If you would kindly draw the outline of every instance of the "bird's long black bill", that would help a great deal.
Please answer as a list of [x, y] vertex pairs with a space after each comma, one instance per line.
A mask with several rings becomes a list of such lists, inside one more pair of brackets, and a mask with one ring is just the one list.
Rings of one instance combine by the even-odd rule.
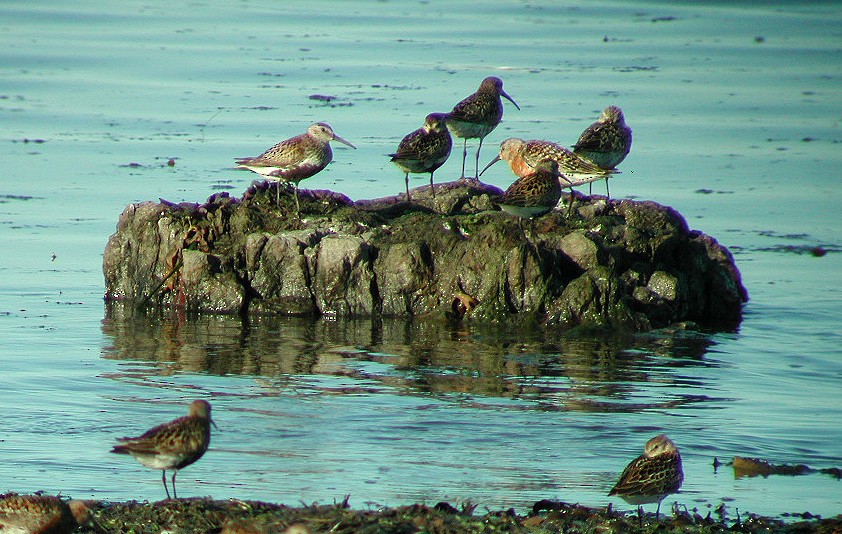
[[335, 135], [333, 139], [350, 147], [356, 149], [356, 148], [353, 144], [346, 140], [340, 137]]
[[479, 176], [483, 176], [481, 175], [490, 167], [501, 159], [498, 155], [492, 161], [487, 164], [479, 174]]
[[517, 103], [506, 93], [503, 91], [501, 91], [501, 96], [502, 96], [508, 100], [519, 110], [521, 109]]

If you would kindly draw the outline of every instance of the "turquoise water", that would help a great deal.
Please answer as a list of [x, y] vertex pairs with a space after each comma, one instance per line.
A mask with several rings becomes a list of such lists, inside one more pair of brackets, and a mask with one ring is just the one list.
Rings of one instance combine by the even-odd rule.
[[[842, 14], [828, 3], [747, 7], [608, 2], [548, 6], [498, 1], [483, 6], [437, 2], [249, 3], [5, 2], [0, 9], [0, 238], [7, 251], [0, 260], [0, 490], [58, 492], [81, 499], [162, 499], [160, 475], [108, 450], [115, 439], [183, 414], [192, 398], [210, 399], [219, 429], [205, 458], [178, 475], [180, 495], [330, 503], [350, 493], [353, 507], [474, 499], [483, 508], [526, 508], [542, 497], [601, 507], [622, 468], [658, 432], [667, 432], [682, 450], [687, 478], [680, 494], [667, 498], [703, 512], [725, 503], [728, 513], [842, 513], [840, 482], [828, 476], [735, 478], [732, 470], [711, 465], [738, 455], [821, 468], [841, 467], [842, 356], [839, 222]], [[675, 207], [696, 227], [732, 249], [751, 297], [739, 332], [712, 334], [666, 331], [644, 336], [595, 338], [561, 332], [513, 332], [469, 324], [457, 332], [438, 324], [360, 321], [186, 316], [177, 312], [141, 315], [103, 305], [102, 251], [125, 204], [147, 200], [200, 201], [221, 190], [241, 195], [254, 175], [231, 170], [234, 157], [253, 155], [323, 119], [359, 149], [334, 148], [335, 163], [302, 186], [333, 189], [357, 199], [400, 193], [404, 176], [384, 156], [431, 111], [447, 111], [489, 75], [498, 75], [522, 110], [507, 105], [503, 124], [486, 139], [481, 160], [487, 162], [505, 137], [545, 138], [570, 145], [606, 104], [620, 104], [635, 133], [634, 148], [611, 185], [612, 196], [649, 199]], [[513, 180], [506, 167], [497, 164], [482, 179], [504, 188]], [[454, 179], [462, 170], [456, 149], [436, 179]], [[818, 245], [828, 252], [820, 258], [808, 252]], [[328, 105], [310, 95], [336, 96]]]

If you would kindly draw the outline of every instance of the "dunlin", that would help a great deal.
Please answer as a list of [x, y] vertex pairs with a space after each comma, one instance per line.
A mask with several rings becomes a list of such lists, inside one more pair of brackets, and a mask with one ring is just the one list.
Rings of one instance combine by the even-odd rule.
[[678, 491], [684, 479], [681, 457], [675, 443], [665, 435], [661, 434], [649, 440], [645, 445], [644, 454], [629, 463], [621, 475], [619, 480], [607, 495], [617, 495], [630, 504], [639, 505], [658, 502], [656, 517], [658, 516], [661, 502], [665, 497]]
[[426, 116], [424, 126], [408, 134], [403, 138], [394, 154], [389, 154], [396, 165], [405, 172], [407, 200], [411, 200], [409, 189], [409, 173], [430, 173], [430, 182], [432, 195], [435, 196], [433, 180], [433, 173], [448, 159], [452, 145], [452, 139], [446, 125], [447, 114], [437, 113], [432, 113]]
[[500, 160], [506, 161], [517, 176], [522, 177], [532, 173], [538, 162], [544, 159], [552, 159], [558, 164], [559, 172], [562, 178], [562, 187], [569, 187], [577, 182], [584, 182], [605, 178], [615, 171], [602, 169], [593, 163], [575, 154], [569, 150], [553, 142], [541, 140], [531, 140], [525, 141], [518, 138], [509, 138], [501, 143], [499, 155], [492, 160], [482, 171], [480, 175], [484, 173], [487, 169]]
[[[622, 110], [616, 106], [608, 106], [602, 112], [598, 120], [585, 129], [573, 147], [575, 153], [586, 158], [602, 168], [607, 169], [613, 169], [623, 161], [630, 151], [632, 140], [632, 129], [626, 125]], [[606, 189], [608, 192], [608, 181], [606, 177]]]
[[7, 533], [48, 534], [68, 534], [74, 531], [77, 526], [86, 522], [90, 512], [86, 505], [81, 501], [66, 501], [54, 496], [38, 495], [23, 495], [11, 494], [0, 499], [0, 532]]
[[321, 122], [309, 125], [306, 133], [284, 140], [270, 148], [257, 157], [236, 159], [237, 167], [250, 170], [267, 178], [278, 182], [276, 193], [276, 202], [280, 204], [280, 181], [293, 183], [295, 192], [296, 212], [300, 215], [300, 209], [298, 197], [298, 185], [301, 180], [311, 177], [321, 171], [331, 162], [333, 157], [329, 142], [333, 140], [340, 142], [352, 148], [356, 148], [353, 144], [336, 135], [328, 124]]
[[545, 159], [538, 162], [531, 173], [517, 179], [505, 192], [497, 202], [501, 209], [510, 214], [525, 218], [537, 216], [546, 213], [555, 207], [561, 197], [561, 184], [559, 178], [559, 171], [557, 162], [551, 159]]
[[214, 424], [211, 418], [211, 405], [202, 399], [191, 402], [188, 415], [155, 427], [137, 437], [119, 438], [121, 444], [114, 446], [111, 453], [129, 454], [146, 467], [162, 470], [162, 479], [168, 499], [170, 498], [166, 480], [166, 470], [173, 470], [172, 480], [173, 498], [177, 498], [175, 482], [176, 475], [179, 470], [199, 460], [207, 450], [210, 442], [210, 425]]
[[478, 138], [479, 142], [476, 157], [476, 172], [475, 176], [478, 180], [478, 168], [480, 152], [483, 140], [489, 133], [495, 129], [502, 119], [503, 111], [501, 96], [513, 103], [516, 108], [520, 109], [518, 105], [503, 89], [503, 82], [499, 78], [491, 76], [484, 79], [478, 90], [455, 105], [452, 111], [448, 116], [447, 124], [454, 135], [464, 139], [462, 174], [462, 178], [465, 178], [465, 165], [467, 153], [467, 139]]

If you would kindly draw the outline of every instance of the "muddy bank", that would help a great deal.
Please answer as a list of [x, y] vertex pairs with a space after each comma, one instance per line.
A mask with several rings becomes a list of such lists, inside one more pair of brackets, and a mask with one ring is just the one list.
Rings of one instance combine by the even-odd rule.
[[394, 197], [355, 202], [329, 191], [301, 191], [302, 218], [295, 217], [292, 195], [283, 195], [281, 208], [275, 205], [274, 190], [264, 184], [253, 186], [239, 199], [218, 193], [203, 204], [150, 202], [127, 206], [104, 252], [105, 300], [129, 301], [142, 306], [178, 306], [202, 312], [306, 315], [467, 318], [496, 321], [526, 320], [548, 325], [613, 327], [641, 331], [685, 321], [728, 330], [739, 323], [747, 295], [731, 253], [713, 238], [689, 228], [684, 218], [672, 209], [655, 203], [577, 196], [572, 210], [556, 210], [536, 219], [519, 219], [494, 210], [498, 189], [468, 180], [437, 185], [435, 198], [422, 188], [413, 194], [413, 204]]

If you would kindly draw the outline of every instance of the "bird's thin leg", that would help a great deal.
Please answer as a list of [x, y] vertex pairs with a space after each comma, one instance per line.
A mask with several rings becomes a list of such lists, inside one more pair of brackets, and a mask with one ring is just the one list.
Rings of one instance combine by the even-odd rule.
[[172, 477], [173, 497], [175, 499], [177, 499], [177, 497], [175, 479], [178, 471], [174, 469]]
[[659, 501], [657, 506], [656, 513], [656, 519], [660, 518], [659, 517], [659, 513], [661, 501]]
[[408, 202], [412, 200], [411, 199], [409, 188], [409, 180], [408, 175], [409, 175], [408, 171], [405, 175], [406, 193]]
[[573, 204], [575, 200], [575, 196], [573, 188], [571, 186], [570, 190], [569, 201], [567, 216], [568, 218], [571, 216], [573, 208]]
[[279, 179], [276, 183], [276, 206], [280, 207], [280, 194], [281, 182]]
[[165, 488], [165, 491], [167, 496], [167, 500], [171, 499], [168, 489], [166, 477], [166, 470], [162, 470], [162, 481]]
[[296, 214], [300, 219], [300, 208], [298, 194], [298, 185], [296, 182], [294, 191], [295, 195], [296, 209]]
[[475, 166], [475, 180], [479, 182], [479, 172], [478, 167], [479, 163], [480, 153], [484, 137], [480, 137], [479, 140], [479, 144], [476, 155]]
[[467, 153], [467, 139], [466, 137], [464, 141], [463, 152], [463, 157], [462, 172], [461, 179], [465, 179], [465, 168]]
[[435, 198], [435, 191], [434, 187], [433, 176], [434, 172], [431, 172], [430, 178], [431, 192], [433, 198]]
[[607, 176], [605, 180], [606, 188], [606, 197], [609, 198], [610, 198], [610, 193], [609, 188], [608, 179]]

